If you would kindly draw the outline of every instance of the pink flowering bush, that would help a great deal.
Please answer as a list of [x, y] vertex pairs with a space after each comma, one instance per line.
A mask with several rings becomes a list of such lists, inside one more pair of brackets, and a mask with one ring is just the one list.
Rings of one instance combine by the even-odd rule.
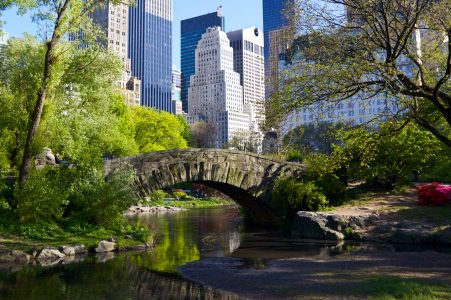
[[417, 186], [418, 194], [418, 204], [423, 205], [427, 205], [440, 206], [444, 205], [451, 204], [451, 186], [442, 184], [435, 182], [431, 182], [433, 183], [422, 185]]

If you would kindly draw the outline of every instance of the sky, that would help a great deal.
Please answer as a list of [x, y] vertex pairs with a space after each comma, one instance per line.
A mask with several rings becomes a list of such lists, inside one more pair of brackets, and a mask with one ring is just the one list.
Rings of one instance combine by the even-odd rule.
[[[262, 0], [173, 0], [174, 9], [173, 20], [173, 64], [180, 69], [180, 21], [189, 18], [194, 17], [208, 13], [215, 12], [218, 6], [222, 5], [224, 10], [226, 31], [231, 31], [255, 26], [262, 29], [263, 25], [262, 8]], [[30, 15], [21, 16], [17, 16], [15, 8], [2, 13], [2, 18], [6, 23], [3, 28], [8, 33], [10, 37], [16, 36], [22, 36], [25, 31], [33, 34], [39, 33], [36, 24], [32, 23]]]

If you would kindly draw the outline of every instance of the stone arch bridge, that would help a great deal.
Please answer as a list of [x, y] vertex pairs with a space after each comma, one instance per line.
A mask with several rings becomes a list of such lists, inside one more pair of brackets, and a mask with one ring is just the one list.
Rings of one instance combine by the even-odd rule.
[[300, 164], [280, 161], [256, 154], [220, 149], [175, 149], [166, 151], [154, 152], [110, 160], [105, 162], [105, 168], [107, 176], [117, 170], [133, 168], [136, 173], [134, 184], [137, 193], [140, 197], [144, 197], [156, 190], [171, 186], [177, 183], [189, 182], [202, 184], [218, 190], [229, 196], [248, 211], [258, 225], [272, 226], [276, 224], [275, 208], [270, 199], [274, 181], [281, 176], [287, 176], [302, 177], [304, 166]]

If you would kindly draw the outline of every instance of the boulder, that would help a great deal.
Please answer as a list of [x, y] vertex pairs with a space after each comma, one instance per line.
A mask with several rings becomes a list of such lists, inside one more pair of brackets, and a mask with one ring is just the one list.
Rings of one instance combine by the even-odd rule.
[[327, 226], [327, 218], [323, 215], [313, 212], [299, 211], [296, 216], [293, 225], [291, 233], [293, 237], [306, 238], [324, 240], [343, 240], [345, 236], [341, 233], [328, 227]]
[[73, 246], [76, 255], [86, 253], [87, 251], [86, 247], [84, 245], [80, 244]]
[[400, 228], [396, 230], [395, 230], [391, 237], [390, 236], [390, 241], [393, 243], [404, 244], [422, 244], [431, 243], [433, 240], [429, 232], [422, 229], [416, 228]]
[[340, 215], [330, 214], [323, 214], [319, 213], [319, 215], [321, 215], [325, 216], [327, 221], [326, 226], [331, 229], [339, 232], [343, 232], [348, 226], [348, 219], [345, 217]]
[[75, 248], [71, 246], [63, 246], [61, 249], [63, 254], [65, 254], [67, 256], [75, 256], [76, 252], [75, 253]]
[[44, 260], [49, 259], [51, 260], [56, 259], [60, 259], [65, 257], [65, 254], [61, 253], [58, 249], [54, 248], [44, 248], [40, 253], [37, 258], [40, 260]]
[[98, 253], [102, 253], [111, 252], [115, 250], [116, 248], [116, 244], [113, 242], [106, 241], [104, 240], [105, 241], [100, 241], [97, 248], [95, 248], [95, 252]]

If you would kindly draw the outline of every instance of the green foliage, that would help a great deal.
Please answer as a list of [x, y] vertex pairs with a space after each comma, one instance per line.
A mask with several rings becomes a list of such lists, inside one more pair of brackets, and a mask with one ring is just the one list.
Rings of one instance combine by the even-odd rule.
[[339, 129], [344, 127], [344, 125], [340, 123], [333, 124], [326, 122], [321, 122], [317, 124], [302, 125], [288, 132], [283, 138], [282, 143], [283, 147], [289, 147], [290, 149], [294, 149], [304, 154], [307, 154], [311, 152], [317, 152], [329, 154], [333, 151], [332, 145], [337, 142], [336, 133]]
[[294, 149], [290, 149], [286, 155], [286, 159], [287, 161], [291, 161], [302, 162], [304, 159], [304, 157], [299, 150]]
[[309, 181], [304, 182], [291, 178], [281, 178], [276, 181], [272, 194], [272, 200], [277, 206], [279, 215], [280, 225], [283, 229], [291, 228], [292, 221], [297, 211], [316, 211], [325, 208], [328, 202], [326, 198], [319, 188], [313, 182]]
[[134, 226], [130, 225], [127, 225], [126, 228], [125, 232], [130, 235], [136, 240], [140, 241], [144, 243], [149, 243], [151, 238], [152, 238], [152, 234], [148, 226], [143, 225], [139, 223], [139, 219], [138, 221]]
[[17, 212], [20, 217], [21, 222], [26, 223], [51, 223], [62, 219], [65, 208], [68, 204], [68, 192], [67, 188], [68, 180], [67, 173], [58, 169], [46, 168], [41, 171], [33, 171], [25, 185], [20, 189], [17, 188], [14, 195], [18, 203]]
[[168, 205], [173, 207], [184, 208], [188, 209], [191, 208], [207, 208], [225, 206], [229, 206], [234, 204], [233, 200], [218, 199], [214, 198], [209, 198], [198, 200], [193, 200], [191, 196], [191, 199], [177, 200], [162, 201], [157, 205], [162, 206], [166, 206]]
[[[449, 116], [450, 90], [449, 62], [450, 50], [444, 37], [450, 33], [451, 22], [449, 1], [434, 1], [424, 0], [412, 2], [347, 0], [343, 1], [327, 1], [305, 0], [292, 2], [293, 9], [289, 10], [288, 23], [301, 23], [295, 32], [303, 32], [299, 37], [291, 36], [292, 48], [288, 53], [289, 58], [296, 58], [280, 84], [283, 88], [276, 100], [278, 108], [285, 112], [291, 112], [294, 107], [332, 109], [339, 103], [356, 105], [349, 101], [358, 97], [359, 105], [367, 110], [375, 99], [387, 99], [387, 109], [376, 116], [382, 122], [386, 117], [403, 115], [431, 133], [447, 147], [451, 147], [451, 120]], [[417, 23], [423, 23], [419, 40]], [[340, 4], [344, 7], [340, 10], [330, 3]], [[415, 67], [416, 72], [412, 72], [406, 65]], [[398, 108], [392, 109], [392, 100]]]
[[186, 125], [186, 122], [182, 122], [181, 119], [171, 114], [164, 112], [158, 112], [152, 109], [140, 106], [131, 107], [131, 122], [133, 125], [133, 136], [140, 153], [172, 149], [177, 148], [187, 148], [187, 140], [184, 139], [188, 137]]
[[123, 222], [122, 214], [128, 207], [137, 201], [130, 185], [133, 177], [131, 173], [116, 173], [106, 181], [103, 174], [95, 169], [88, 170], [61, 168], [47, 168], [41, 171], [33, 171], [29, 179], [22, 189], [16, 189], [15, 196], [18, 202], [17, 212], [22, 223], [45, 224], [62, 223], [63, 219], [69, 220], [73, 223], [90, 224], [107, 228], [118, 228]]
[[185, 192], [179, 191], [175, 191], [174, 193], [173, 191], [173, 196], [177, 199], [179, 199], [177, 200], [183, 199], [187, 197], [187, 194]]
[[20, 163], [26, 135], [26, 127], [32, 110], [37, 93], [40, 87], [41, 73], [43, 67], [41, 63], [44, 56], [44, 45], [31, 36], [26, 35], [23, 39], [17, 39], [13, 38], [9, 41], [7, 46], [0, 47], [0, 169], [7, 170], [14, 168]]
[[364, 178], [368, 183], [393, 188], [398, 187], [405, 184], [412, 179], [412, 173], [415, 171], [422, 173], [433, 168], [437, 162], [443, 159], [440, 154], [444, 146], [429, 132], [419, 129], [414, 123], [402, 124], [392, 121], [381, 124], [378, 130], [368, 130], [361, 128], [341, 132], [344, 143], [341, 147], [337, 147], [332, 157], [344, 167], [348, 170], [348, 174], [350, 174], [357, 178]]
[[306, 178], [314, 182], [326, 197], [328, 200], [329, 204], [335, 205], [340, 203], [346, 197], [346, 185], [337, 175], [339, 166], [333, 158], [324, 154], [318, 153], [311, 153], [305, 157], [306, 171]]
[[162, 199], [167, 197], [167, 193], [162, 190], [157, 190], [152, 193], [151, 193], [149, 197], [151, 201], [157, 201], [162, 200]]
[[431, 164], [431, 168], [425, 170], [420, 176], [420, 181], [430, 182], [434, 181], [439, 182], [451, 183], [451, 149], [446, 148], [437, 153], [435, 163]]
[[133, 174], [125, 171], [116, 173], [106, 180], [105, 179], [103, 173], [94, 169], [80, 172], [77, 179], [72, 184], [70, 188], [69, 203], [67, 214], [68, 218], [72, 218], [92, 224], [109, 228], [114, 228], [119, 225], [123, 224], [123, 219], [122, 214], [128, 207], [137, 202], [131, 184], [133, 178]]
[[190, 130], [190, 127], [187, 121], [183, 115], [177, 115], [176, 117], [181, 125], [183, 129], [181, 133], [182, 138], [186, 141], [189, 146], [190, 142], [191, 144], [192, 138]]

